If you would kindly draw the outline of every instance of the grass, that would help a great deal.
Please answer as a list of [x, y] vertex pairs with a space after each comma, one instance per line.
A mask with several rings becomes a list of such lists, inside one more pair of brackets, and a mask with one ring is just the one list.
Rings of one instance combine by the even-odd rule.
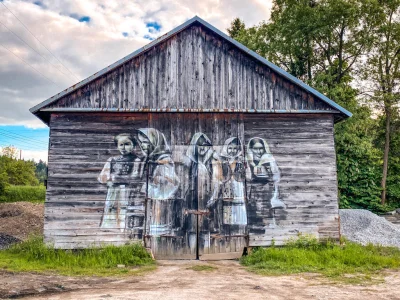
[[186, 269], [189, 269], [195, 271], [212, 271], [217, 269], [216, 267], [208, 265], [193, 265], [195, 266], [191, 266]]
[[248, 267], [250, 270], [263, 275], [282, 275], [309, 272], [321, 274], [331, 279], [341, 281], [347, 283], [362, 283], [368, 281], [375, 280], [379, 275], [379, 271], [390, 269], [400, 269], [400, 249], [388, 247], [375, 246], [371, 245], [365, 246], [346, 241], [344, 245], [338, 245], [332, 242], [320, 242], [315, 238], [308, 236], [299, 236], [298, 240], [289, 240], [284, 247], [274, 247], [254, 249], [250, 255], [246, 256], [241, 259], [241, 264]]
[[36, 186], [7, 186], [0, 196], [0, 203], [24, 201], [38, 203], [43, 203], [45, 200], [46, 188], [42, 185]]
[[[73, 250], [67, 250], [55, 249], [44, 244], [42, 238], [38, 237], [34, 237], [26, 241], [13, 245], [11, 248], [0, 251], [0, 269], [19, 272], [54, 272], [63, 275], [88, 275], [95, 276], [128, 275], [139, 274], [149, 270], [155, 269], [155, 262], [143, 246], [136, 244], [121, 246], [107, 246], [103, 248], [96, 248]], [[126, 265], [122, 268], [118, 268], [117, 265]]]

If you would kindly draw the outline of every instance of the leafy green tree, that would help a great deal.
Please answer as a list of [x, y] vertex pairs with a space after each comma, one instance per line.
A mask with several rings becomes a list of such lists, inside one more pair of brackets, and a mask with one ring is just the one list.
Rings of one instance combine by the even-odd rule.
[[380, 24], [379, 17], [380, 2], [376, 0], [275, 0], [270, 20], [249, 28], [243, 27], [244, 24], [234, 20], [228, 32], [232, 32], [231, 36], [290, 73], [306, 82], [352, 112], [354, 117], [335, 126], [335, 143], [336, 147], [340, 203], [341, 207], [363, 207], [377, 211], [387, 209], [380, 205], [379, 171], [381, 163], [380, 156], [381, 152], [374, 143], [380, 123], [373, 119], [371, 109], [363, 105], [360, 93], [354, 86], [354, 80], [359, 78], [360, 65], [365, 61], [365, 56], [369, 54], [374, 44], [374, 29]]
[[[388, 203], [397, 207], [400, 207], [400, 121], [399, 114], [397, 111], [392, 117], [391, 125], [390, 130], [390, 149], [388, 161], [388, 167], [387, 184], [387, 201]], [[375, 142], [379, 149], [384, 149], [385, 141], [385, 130], [386, 118], [382, 114], [378, 120], [380, 125], [377, 138]], [[380, 157], [382, 160], [382, 152]]]
[[40, 183], [43, 183], [47, 178], [47, 164], [45, 161], [39, 160], [39, 162], [37, 163], [35, 163], [35, 174]]
[[234, 22], [230, 28], [235, 34], [234, 38], [295, 76], [312, 85], [315, 74], [325, 73], [330, 77], [326, 84], [339, 84], [344, 76], [348, 75], [352, 71], [355, 64], [370, 48], [372, 43], [372, 36], [371, 31], [377, 23], [374, 14], [378, 4], [375, 0], [323, 0], [319, 1], [307, 0], [275, 0], [270, 20], [253, 27], [243, 29], [243, 25], [235, 26], [241, 30], [233, 30]]
[[236, 39], [240, 38], [240, 36], [245, 30], [245, 25], [243, 21], [238, 18], [236, 18], [231, 22], [231, 26], [227, 30], [231, 38]]
[[35, 165], [33, 161], [28, 161], [15, 159], [18, 152], [15, 148], [11, 147], [6, 147], [2, 149], [0, 159], [0, 181], [5, 182], [4, 187], [9, 184], [14, 185], [38, 185], [39, 182], [35, 175]]
[[392, 126], [393, 120], [397, 113], [400, 102], [400, 0], [379, 0], [379, 8], [376, 13], [376, 17], [379, 25], [372, 29], [373, 37], [373, 47], [368, 56], [366, 67], [364, 69], [364, 79], [368, 82], [370, 95], [375, 108], [383, 114], [385, 121], [385, 137], [381, 186], [382, 188], [381, 201], [382, 205], [386, 203], [387, 186], [387, 181], [389, 165], [390, 150]]

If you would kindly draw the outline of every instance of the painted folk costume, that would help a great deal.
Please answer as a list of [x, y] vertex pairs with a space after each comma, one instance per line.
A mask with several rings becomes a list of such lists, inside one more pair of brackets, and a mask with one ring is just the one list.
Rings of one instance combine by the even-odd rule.
[[276, 227], [276, 223], [274, 213], [274, 209], [283, 209], [287, 206], [279, 199], [279, 191], [280, 171], [267, 143], [264, 139], [255, 137], [249, 140], [247, 147], [248, 150], [246, 154], [247, 163], [246, 176], [250, 183], [249, 207], [256, 211], [257, 218], [266, 219], [269, 221], [268, 227], [272, 228]]
[[141, 178], [143, 173], [143, 164], [140, 158], [133, 153], [134, 140], [130, 134], [120, 134], [115, 137], [114, 140], [121, 154], [120, 156], [110, 157], [105, 164], [97, 179], [101, 184], [107, 184], [107, 194], [102, 217], [99, 228], [116, 229], [121, 232], [125, 232], [127, 228], [127, 212], [129, 204], [132, 187], [132, 183], [137, 179]]
[[[220, 191], [223, 178], [222, 166], [219, 156], [215, 151], [209, 138], [203, 133], [195, 133], [192, 138], [186, 153], [187, 159], [186, 165], [189, 170], [189, 186], [186, 195], [186, 208], [190, 211], [197, 211], [201, 212], [198, 221], [198, 226], [200, 229], [199, 237], [204, 240], [204, 246], [207, 247], [209, 239], [210, 233], [219, 233], [221, 226], [222, 204], [219, 200]], [[196, 234], [197, 230], [197, 215], [187, 213], [184, 226], [189, 233], [189, 243], [191, 248], [195, 247]]]
[[247, 225], [247, 218], [245, 198], [245, 165], [243, 159], [243, 147], [240, 139], [236, 137], [233, 137], [226, 140], [222, 149], [221, 154], [224, 174], [223, 195], [223, 224], [232, 225]]
[[172, 227], [173, 211], [171, 208], [171, 203], [179, 187], [180, 181], [175, 172], [175, 167], [174, 162], [171, 157], [171, 152], [169, 146], [163, 133], [153, 128], [143, 128], [138, 130], [138, 139], [142, 150], [147, 156], [146, 160], [148, 169], [148, 183], [143, 186], [143, 190], [147, 191], [147, 197], [151, 203], [151, 217], [149, 234], [155, 236], [172, 233]]

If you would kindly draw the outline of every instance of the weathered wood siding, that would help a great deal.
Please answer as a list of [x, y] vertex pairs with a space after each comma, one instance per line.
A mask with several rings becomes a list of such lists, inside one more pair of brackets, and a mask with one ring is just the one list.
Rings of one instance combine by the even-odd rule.
[[[245, 197], [247, 213], [247, 226], [231, 226], [221, 225], [218, 234], [209, 234], [209, 240], [200, 245], [199, 255], [215, 255], [221, 253], [239, 253], [246, 244], [243, 235], [249, 234], [249, 246], [269, 245], [273, 238], [278, 245], [289, 237], [302, 232], [315, 234], [320, 237], [338, 238], [339, 233], [336, 168], [333, 134], [333, 116], [325, 114], [303, 115], [266, 115], [203, 113], [82, 113], [52, 114], [50, 125], [49, 175], [45, 209], [45, 239], [60, 248], [76, 248], [105, 243], [122, 244], [126, 242], [147, 240], [159, 257], [171, 257], [171, 251], [177, 256], [195, 258], [194, 248], [189, 245], [191, 229], [183, 224], [190, 223], [191, 211], [207, 211], [199, 202], [195, 208], [187, 204], [191, 198], [189, 192], [193, 174], [187, 164], [188, 149], [195, 133], [204, 133], [209, 139], [216, 154], [221, 155], [224, 144], [229, 138], [237, 137], [244, 146], [242, 157], [246, 160], [247, 167], [245, 185]], [[116, 135], [123, 133], [131, 133], [140, 128], [154, 128], [161, 132], [169, 145], [175, 172], [179, 180], [179, 190], [169, 202], [163, 222], [171, 224], [173, 233], [152, 240], [150, 230], [153, 214], [160, 212], [154, 206], [155, 200], [148, 199], [146, 207], [146, 192], [142, 187], [152, 181], [151, 176], [136, 178], [129, 188], [130, 202], [126, 213], [129, 218], [129, 228], [123, 232], [118, 228], [100, 228], [106, 199], [110, 199], [108, 187], [97, 179], [109, 159], [119, 154], [113, 140]], [[270, 156], [279, 169], [274, 175], [277, 179], [264, 182], [254, 179], [249, 168], [249, 144], [252, 138], [262, 139], [269, 146]], [[221, 215], [226, 200], [221, 187], [214, 206], [210, 209]], [[203, 221], [199, 219], [199, 232], [209, 232], [219, 221]], [[283, 202], [285, 206], [271, 209], [271, 199], [274, 191], [278, 191], [278, 200]], [[198, 187], [193, 197], [200, 197], [211, 190], [210, 186]], [[219, 163], [215, 158], [213, 165]]]
[[187, 109], [223, 111], [228, 109], [247, 110], [284, 110], [288, 112], [294, 112], [302, 110], [311, 110], [336, 112], [333, 108], [287, 80], [236, 47], [200, 25], [193, 25], [144, 53], [50, 105], [44, 109], [71, 108], [122, 109], [137, 110], [156, 109], [160, 110], [177, 109]]
[[[300, 233], [309, 233], [320, 238], [339, 239], [336, 157], [333, 134], [333, 116], [311, 115], [301, 117], [246, 115], [244, 124], [246, 145], [251, 138], [258, 137], [265, 139], [280, 170], [279, 191], [279, 198], [286, 204], [286, 209], [275, 209], [274, 213], [270, 211], [271, 206], [270, 199], [274, 188], [255, 182], [247, 182], [249, 242], [250, 246], [261, 246], [270, 245], [273, 239], [277, 245], [281, 245], [285, 240]], [[275, 218], [276, 226], [274, 224], [273, 217]]]

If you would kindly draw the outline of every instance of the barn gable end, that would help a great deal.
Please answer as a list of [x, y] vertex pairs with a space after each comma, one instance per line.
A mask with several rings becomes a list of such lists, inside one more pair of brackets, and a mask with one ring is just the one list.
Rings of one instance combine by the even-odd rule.
[[122, 60], [119, 64], [115, 64], [99, 72], [78, 84], [32, 108], [31, 111], [40, 117], [44, 122], [48, 123], [50, 113], [58, 111], [99, 111], [162, 112], [177, 111], [208, 112], [206, 111], [261, 113], [332, 113], [337, 121], [352, 115], [324, 96], [222, 33], [213, 29], [211, 25], [196, 17], [188, 21], [186, 26], [165, 38], [149, 45]]
[[30, 110], [50, 127], [50, 136], [44, 233], [45, 241], [59, 248], [78, 248], [96, 245], [142, 242], [153, 251], [156, 258], [199, 259], [237, 258], [242, 255], [244, 247], [282, 245], [286, 239], [307, 232], [321, 238], [339, 239], [338, 201], [336, 159], [334, 144], [334, 123], [351, 116], [349, 112], [321, 94], [249, 50], [199, 18], [195, 17], [164, 36], [85, 80], [36, 106]]

